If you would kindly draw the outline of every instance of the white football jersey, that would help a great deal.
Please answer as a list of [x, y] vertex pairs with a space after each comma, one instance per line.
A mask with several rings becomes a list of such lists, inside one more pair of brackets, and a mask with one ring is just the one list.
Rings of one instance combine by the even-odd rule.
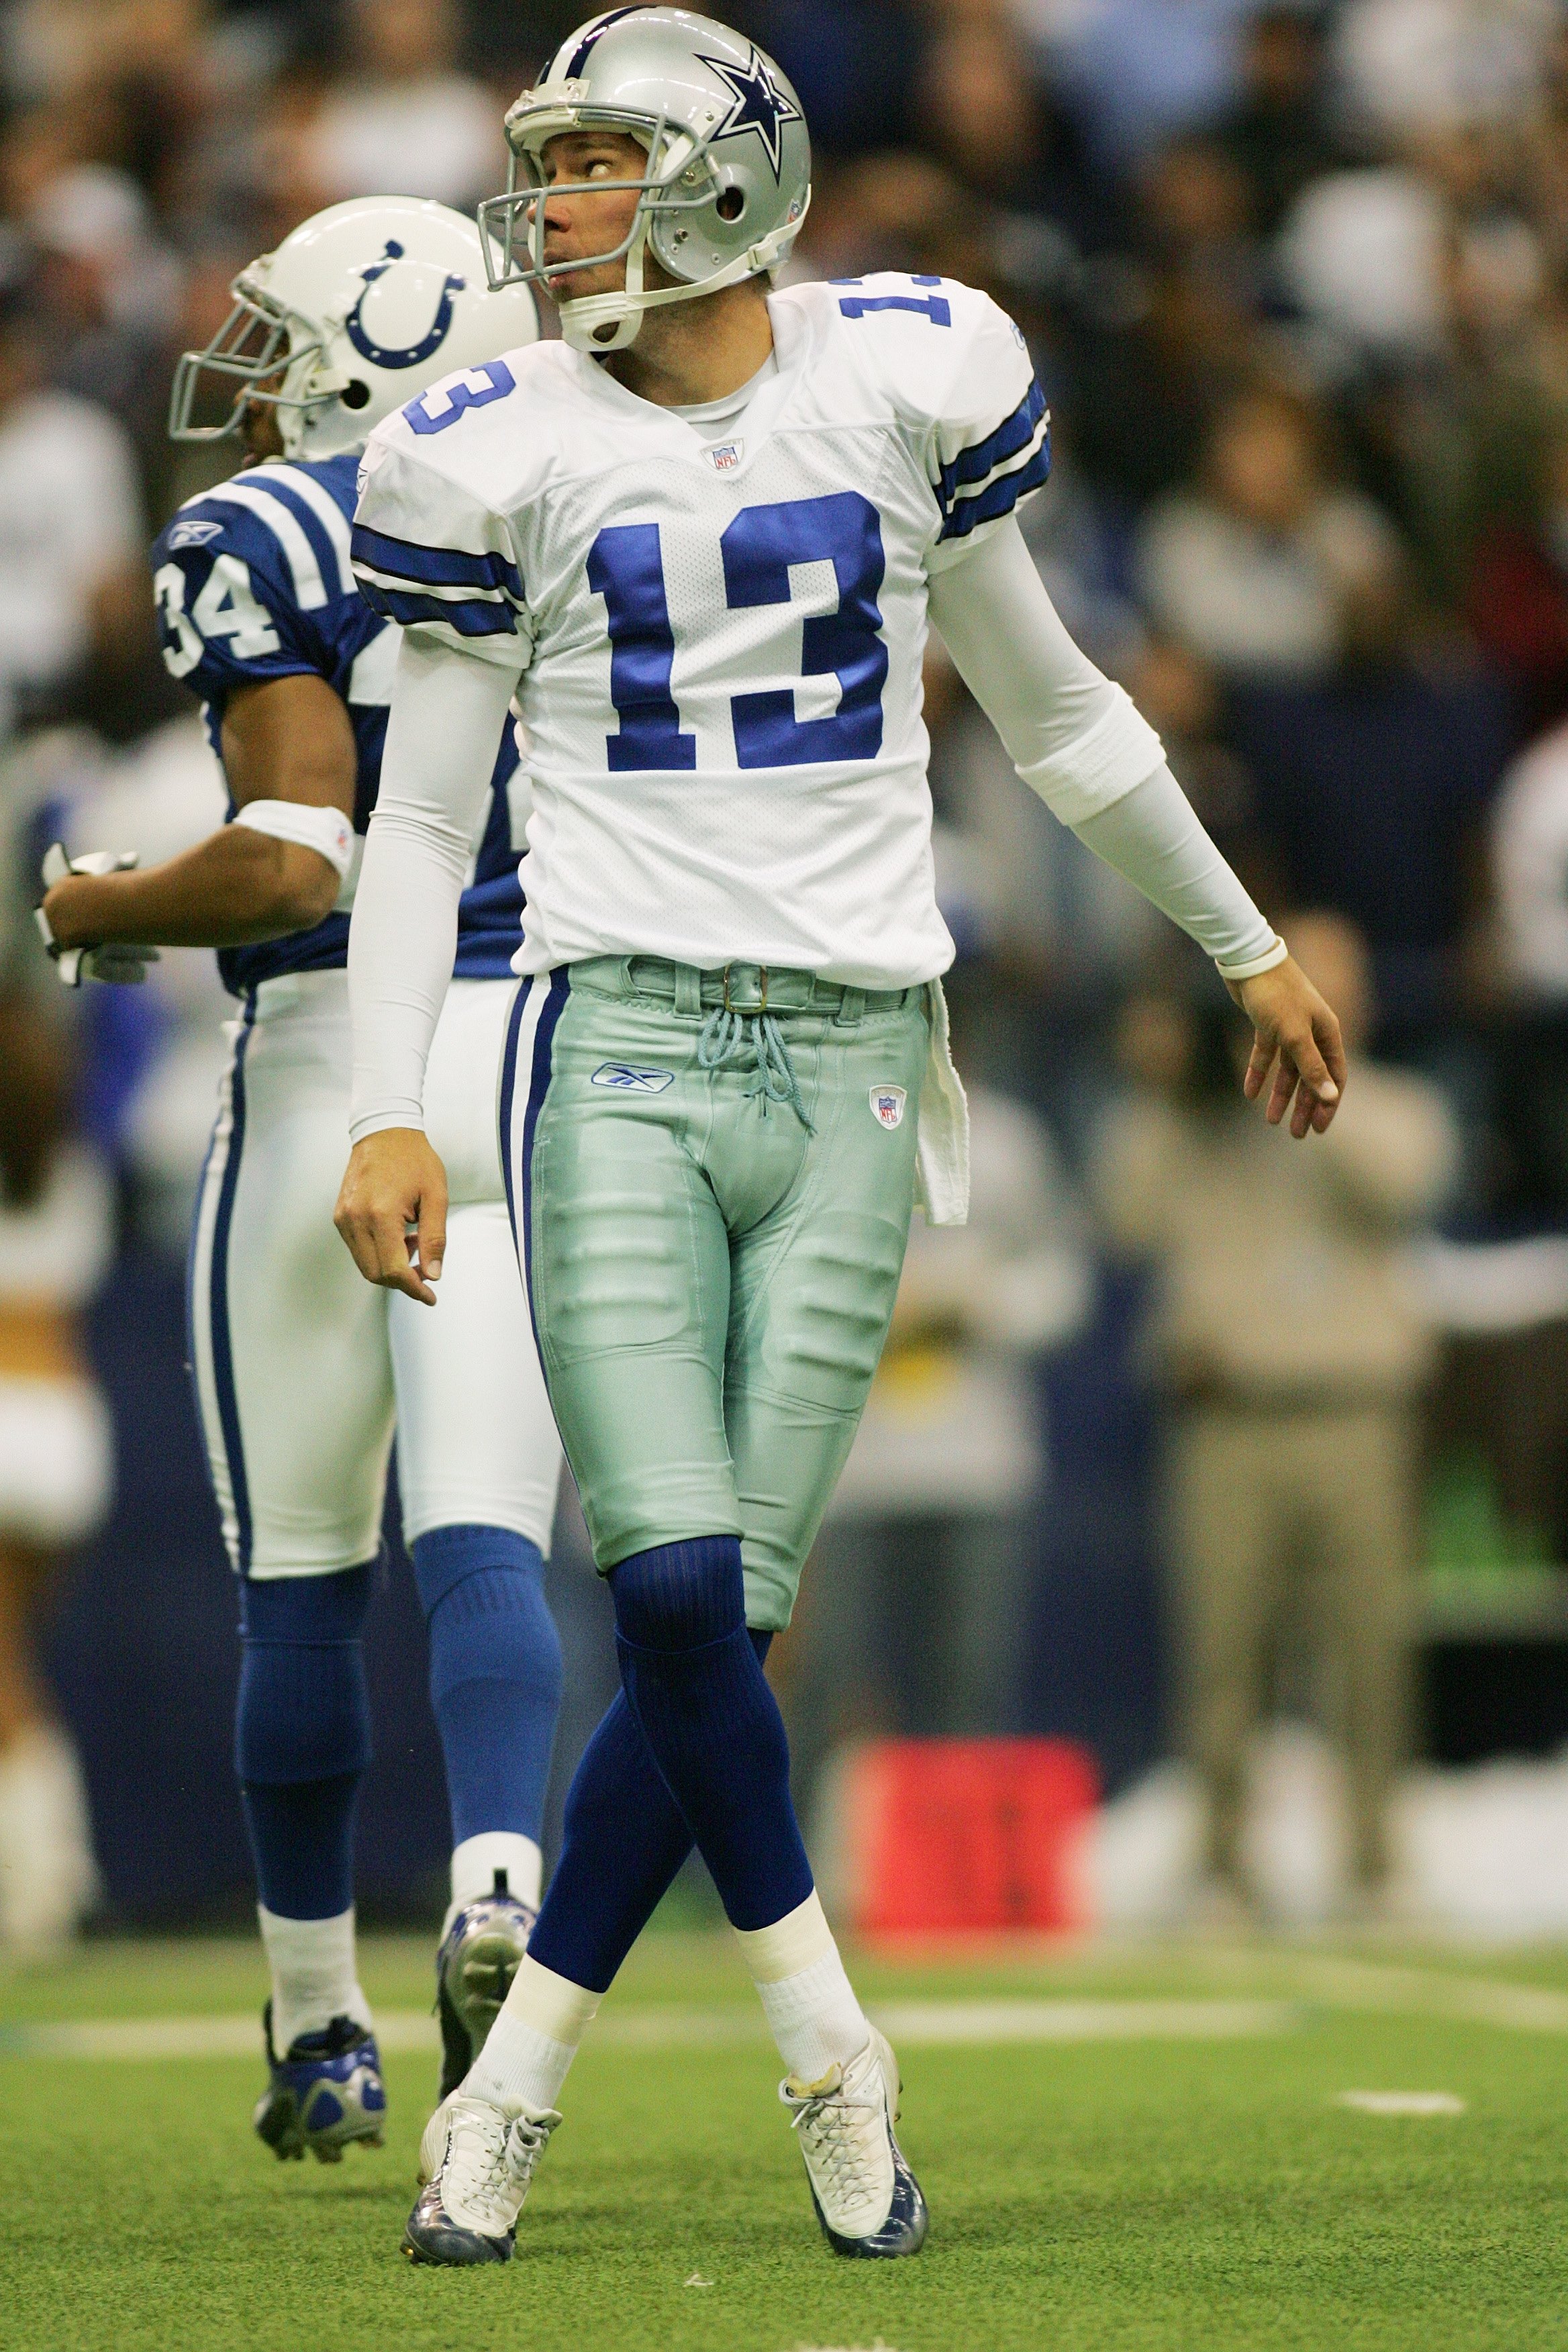
[[962, 554], [1047, 478], [1048, 419], [1021, 333], [986, 296], [947, 280], [884, 277], [792, 288], [770, 298], [777, 364], [736, 420], [706, 427], [632, 395], [594, 360], [560, 343], [537, 344], [445, 380], [376, 428], [366, 454], [353, 540], [354, 570], [373, 606], [473, 653], [518, 666], [534, 806], [521, 872], [527, 904], [519, 971], [534, 971], [602, 954], [651, 953], [709, 969], [744, 961], [873, 989], [913, 985], [945, 971], [953, 950], [935, 901], [921, 685], [929, 573]]

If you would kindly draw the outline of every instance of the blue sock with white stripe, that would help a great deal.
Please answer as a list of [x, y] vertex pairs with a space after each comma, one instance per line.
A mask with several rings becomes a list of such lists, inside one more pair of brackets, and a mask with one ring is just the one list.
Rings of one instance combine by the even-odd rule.
[[744, 1932], [769, 1927], [812, 1895], [813, 1881], [790, 1796], [788, 1750], [782, 1718], [745, 1625], [741, 1548], [737, 1537], [705, 1537], [651, 1549], [620, 1562], [610, 1574], [623, 1688], [660, 1772], [688, 1823], [732, 1925]]
[[373, 1564], [333, 1574], [240, 1582], [242, 1656], [236, 1731], [236, 1760], [262, 1904], [268, 1911], [296, 1921], [338, 1917], [352, 1905], [353, 1820], [359, 1784], [370, 1759], [370, 1717], [361, 1636], [372, 1593]]
[[[410, 1547], [430, 1639], [430, 1691], [445, 1757], [455, 1850], [483, 1838], [488, 1860], [508, 1853], [510, 1890], [527, 1902], [538, 1900], [539, 1846], [551, 1754], [563, 1688], [563, 1660], [559, 1637], [543, 1592], [543, 1560], [538, 1546], [510, 1529], [468, 1524], [440, 1528], [417, 1538]], [[454, 1900], [466, 1896], [455, 1877]], [[511, 1853], [500, 1840], [517, 1841]]]

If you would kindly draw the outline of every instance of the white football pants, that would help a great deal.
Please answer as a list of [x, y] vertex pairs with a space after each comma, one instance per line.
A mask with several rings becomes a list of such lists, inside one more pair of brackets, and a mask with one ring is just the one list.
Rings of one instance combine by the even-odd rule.
[[242, 1018], [228, 1025], [233, 1045], [196, 1209], [190, 1264], [190, 1341], [196, 1394], [226, 1543], [237, 1571], [259, 1579], [321, 1574], [355, 1567], [377, 1554], [395, 1409], [405, 1541], [449, 1524], [513, 1528], [549, 1553], [562, 1451], [541, 1375], [505, 1204], [494, 1110], [505, 1020], [517, 983], [510, 981], [453, 982], [434, 1040], [426, 1090], [428, 1133], [447, 1169], [450, 1195], [447, 1249], [434, 1309], [365, 1283], [335, 1231], [331, 1216], [348, 1153], [351, 1039], [345, 972], [283, 975], [262, 983]]

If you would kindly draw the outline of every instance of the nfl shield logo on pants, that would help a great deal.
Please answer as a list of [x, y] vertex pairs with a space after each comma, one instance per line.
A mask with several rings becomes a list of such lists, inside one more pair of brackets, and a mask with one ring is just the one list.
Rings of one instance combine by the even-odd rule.
[[889, 1129], [897, 1129], [902, 1121], [907, 1090], [898, 1086], [879, 1086], [871, 1087], [869, 1095], [870, 1109], [880, 1125]]

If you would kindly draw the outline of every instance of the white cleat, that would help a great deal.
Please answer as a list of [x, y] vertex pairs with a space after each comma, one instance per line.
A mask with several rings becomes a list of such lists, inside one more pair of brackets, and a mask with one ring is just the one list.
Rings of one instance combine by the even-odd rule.
[[422, 2146], [422, 2164], [434, 2152], [432, 2138], [439, 2126], [442, 2142], [435, 2167], [421, 2190], [405, 2228], [402, 2249], [412, 2261], [447, 2267], [506, 2262], [512, 2254], [516, 2221], [540, 2158], [561, 2117], [557, 2112], [524, 2109], [513, 2116], [489, 2102], [457, 2092], [447, 2098], [428, 2125]]
[[780, 2086], [780, 2096], [791, 2111], [818, 2218], [833, 2252], [849, 2258], [885, 2259], [917, 2253], [925, 2240], [929, 2220], [925, 2200], [894, 2137], [900, 2084], [896, 2058], [885, 2037], [873, 2027], [867, 2048], [846, 2066], [835, 2066], [819, 2082], [806, 2085], [789, 2076]]
[[429, 2181], [440, 2168], [446, 2147], [448, 2115], [454, 2100], [460, 2093], [454, 2093], [444, 2097], [425, 2126], [420, 2144], [417, 2178], [422, 2186]]

